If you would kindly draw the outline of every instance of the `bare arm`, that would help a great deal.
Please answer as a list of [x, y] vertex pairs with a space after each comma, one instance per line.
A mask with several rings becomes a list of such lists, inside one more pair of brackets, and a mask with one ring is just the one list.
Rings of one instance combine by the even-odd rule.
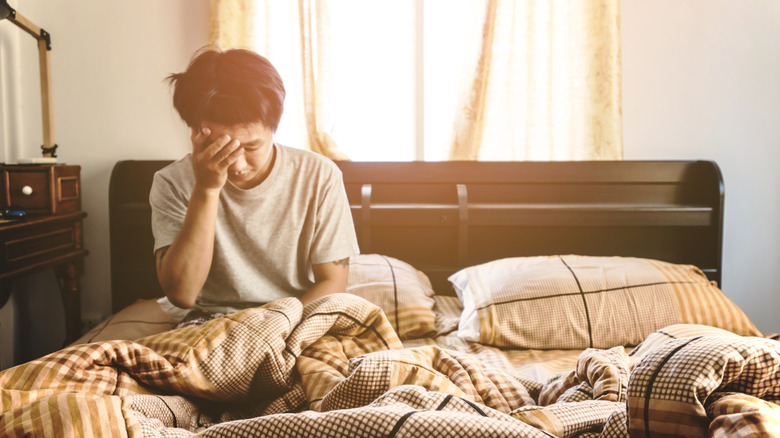
[[305, 293], [301, 299], [302, 304], [305, 305], [323, 296], [335, 293], [345, 292], [347, 283], [349, 266], [349, 258], [320, 264], [312, 265], [312, 269], [315, 279], [315, 283], [313, 287]]
[[169, 300], [174, 304], [183, 308], [192, 307], [208, 275], [212, 260], [219, 198], [219, 194], [227, 179], [227, 169], [243, 152], [238, 142], [224, 135], [213, 141], [209, 140], [209, 129], [197, 130], [193, 129], [192, 135], [193, 149], [193, 164], [196, 180], [182, 227], [170, 246], [157, 251], [156, 256], [157, 275], [161, 286]]
[[213, 254], [218, 194], [193, 192], [183, 225], [177, 236], [169, 247], [163, 248], [157, 252], [157, 272], [160, 285], [168, 298], [174, 305], [184, 308], [192, 307], [199, 292], [204, 284], [210, 268]]

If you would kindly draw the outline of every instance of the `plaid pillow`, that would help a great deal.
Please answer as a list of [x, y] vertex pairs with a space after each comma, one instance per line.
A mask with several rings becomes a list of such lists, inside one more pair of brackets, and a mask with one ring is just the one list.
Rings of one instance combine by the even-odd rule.
[[606, 348], [638, 344], [653, 331], [673, 324], [686, 323], [714, 326], [742, 335], [761, 336], [747, 316], [694, 266], [673, 264], [654, 260], [622, 257], [598, 257], [568, 255], [507, 258], [463, 269], [449, 277], [464, 306], [459, 328], [459, 336], [493, 346], [541, 349], [563, 349]]
[[700, 336], [729, 336], [737, 338], [740, 337], [732, 332], [711, 326], [695, 324], [677, 324], [657, 330], [649, 335], [637, 346], [628, 354], [636, 361], [638, 361], [650, 352], [666, 342], [676, 339], [685, 338], [690, 338]]
[[382, 309], [398, 335], [400, 339], [412, 339], [432, 334], [436, 331], [435, 322], [433, 291], [430, 281], [426, 275], [403, 261], [379, 254], [361, 254], [350, 258], [349, 276], [347, 286], [347, 292], [364, 298]]

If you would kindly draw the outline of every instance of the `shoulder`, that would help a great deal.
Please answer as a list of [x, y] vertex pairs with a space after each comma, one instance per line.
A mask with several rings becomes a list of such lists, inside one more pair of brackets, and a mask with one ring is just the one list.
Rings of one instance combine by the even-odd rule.
[[319, 165], [328, 166], [332, 165], [335, 166], [335, 163], [330, 159], [318, 153], [312, 151], [276, 144], [279, 149], [290, 161], [310, 163], [313, 165]]
[[154, 176], [155, 183], [167, 180], [170, 181], [176, 181], [180, 182], [194, 177], [192, 165], [191, 154], [188, 153], [187, 155], [169, 164], [156, 172]]
[[153, 197], [158, 196], [165, 196], [173, 192], [177, 192], [188, 193], [190, 188], [194, 185], [195, 178], [192, 166], [191, 155], [189, 154], [171, 163], [154, 173], [150, 195]]
[[325, 178], [341, 178], [341, 172], [337, 165], [330, 159], [322, 155], [312, 151], [294, 148], [276, 144], [287, 163], [291, 164], [291, 166], [300, 177], [307, 175], [310, 177], [316, 175]]

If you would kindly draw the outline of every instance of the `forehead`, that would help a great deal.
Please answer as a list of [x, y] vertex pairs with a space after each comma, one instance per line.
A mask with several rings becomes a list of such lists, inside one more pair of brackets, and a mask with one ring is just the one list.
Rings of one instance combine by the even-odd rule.
[[272, 135], [272, 131], [260, 122], [232, 125], [226, 125], [205, 121], [202, 124], [202, 128], [208, 128], [212, 131], [212, 136], [226, 135], [241, 141], [247, 141], [261, 139], [269, 137]]

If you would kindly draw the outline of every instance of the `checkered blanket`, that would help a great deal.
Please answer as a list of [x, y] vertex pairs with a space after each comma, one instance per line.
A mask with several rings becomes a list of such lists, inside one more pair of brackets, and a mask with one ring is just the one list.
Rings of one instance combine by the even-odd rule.
[[316, 437], [455, 436], [483, 437], [616, 436], [734, 436], [777, 433], [780, 420], [780, 343], [766, 338], [709, 337], [671, 339], [638, 358], [629, 357], [622, 347], [604, 350], [589, 349], [582, 352], [575, 369], [544, 382], [522, 379], [505, 370], [487, 365], [473, 355], [432, 345], [404, 348], [381, 309], [356, 296], [342, 294], [325, 297], [303, 308], [297, 300], [286, 299], [209, 321], [199, 326], [181, 328], [133, 341], [114, 341], [73, 346], [0, 373], [0, 436], [312, 436]]

